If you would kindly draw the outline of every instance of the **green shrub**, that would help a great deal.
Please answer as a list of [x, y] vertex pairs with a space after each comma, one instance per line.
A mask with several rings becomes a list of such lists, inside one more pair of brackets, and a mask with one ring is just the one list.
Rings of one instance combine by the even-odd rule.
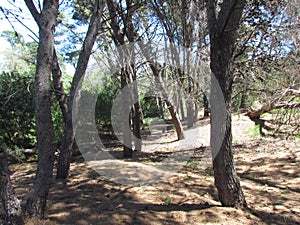
[[14, 72], [3, 72], [0, 76], [0, 139], [1, 143], [12, 149], [25, 148], [32, 148], [36, 144], [35, 129], [35, 121], [34, 98], [34, 80], [31, 74], [22, 74]]

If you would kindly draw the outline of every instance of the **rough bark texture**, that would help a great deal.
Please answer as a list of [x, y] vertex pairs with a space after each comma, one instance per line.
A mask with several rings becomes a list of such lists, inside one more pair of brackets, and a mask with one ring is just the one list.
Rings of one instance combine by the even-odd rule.
[[[232, 149], [231, 110], [231, 99], [233, 75], [232, 69], [234, 45], [236, 40], [236, 33], [243, 10], [245, 1], [241, 0], [223, 0], [218, 16], [216, 10], [216, 2], [213, 0], [207, 0], [207, 9], [211, 48], [211, 70], [216, 79], [212, 78], [211, 103], [211, 141], [215, 184], [218, 190], [219, 198], [223, 206], [236, 207], [242, 207], [247, 205], [235, 169]], [[223, 94], [225, 102], [224, 107], [220, 102], [220, 94]], [[218, 85], [221, 89], [220, 93], [217, 93]]]
[[66, 116], [66, 120], [63, 139], [62, 141], [61, 150], [57, 166], [57, 178], [61, 178], [64, 179], [68, 177], [70, 166], [73, 145], [75, 136], [77, 115], [78, 109], [78, 103], [80, 99], [81, 92], [81, 88], [90, 56], [97, 36], [100, 25], [101, 16], [103, 11], [104, 3], [102, 0], [97, 0], [94, 6], [94, 10], [92, 14], [88, 29], [82, 48], [80, 52], [78, 61], [75, 73], [72, 82], [68, 104], [68, 111]]
[[43, 3], [43, 9], [39, 17], [39, 42], [35, 80], [35, 96], [36, 118], [37, 147], [38, 151], [38, 164], [35, 181], [33, 187], [30, 192], [28, 200], [27, 199], [26, 209], [29, 215], [42, 218], [44, 215], [46, 205], [46, 201], [52, 179], [54, 156], [54, 136], [51, 112], [51, 79], [53, 55], [54, 37], [54, 33], [58, 11], [58, 0], [45, 0]]
[[16, 196], [10, 180], [10, 177], [8, 165], [6, 158], [5, 152], [2, 150], [0, 150], [0, 195], [1, 199], [0, 206], [0, 224], [6, 225], [11, 224], [16, 225], [20, 225], [24, 224], [21, 207], [20, 202]]
[[67, 99], [63, 84], [62, 79], [62, 72], [60, 68], [56, 52], [54, 49], [53, 56], [53, 61], [52, 74], [54, 86], [54, 90], [55, 92], [56, 98], [60, 106], [61, 111], [63, 116], [64, 121], [66, 124], [68, 108], [67, 102]]

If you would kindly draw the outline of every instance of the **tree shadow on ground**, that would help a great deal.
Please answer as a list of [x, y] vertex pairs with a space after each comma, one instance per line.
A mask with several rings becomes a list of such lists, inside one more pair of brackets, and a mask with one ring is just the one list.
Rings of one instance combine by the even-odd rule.
[[[249, 212], [259, 218], [267, 224], [300, 224], [300, 212], [299, 205], [300, 199], [299, 178], [300, 170], [299, 166], [300, 162], [291, 149], [285, 149], [278, 154], [270, 149], [262, 150], [259, 145], [249, 150], [249, 146], [236, 146], [235, 151], [241, 151], [246, 153], [237, 157], [237, 162], [238, 174], [244, 186], [243, 188], [245, 193], [251, 193], [251, 201], [249, 201]], [[250, 155], [256, 155], [256, 157], [250, 157]], [[261, 207], [257, 207], [258, 204]]]

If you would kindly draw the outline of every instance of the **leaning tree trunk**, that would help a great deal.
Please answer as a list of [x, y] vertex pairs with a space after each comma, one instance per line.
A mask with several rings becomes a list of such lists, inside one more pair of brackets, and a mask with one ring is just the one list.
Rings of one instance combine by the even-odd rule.
[[28, 198], [26, 206], [26, 209], [29, 215], [41, 218], [44, 216], [47, 198], [51, 182], [52, 182], [54, 157], [54, 135], [52, 118], [51, 113], [51, 79], [53, 55], [54, 43], [54, 32], [56, 24], [56, 20], [58, 13], [58, 0], [44, 0], [43, 5], [43, 9], [40, 15], [38, 23], [39, 25], [39, 41], [35, 79], [35, 96], [36, 118], [37, 150], [38, 148], [38, 164], [35, 181]]
[[185, 139], [182, 123], [181, 122], [178, 114], [174, 105], [169, 98], [168, 92], [167, 91], [163, 84], [163, 82], [161, 78], [160, 77], [160, 72], [155, 63], [151, 58], [150, 55], [149, 49], [146, 48], [142, 42], [138, 42], [139, 46], [141, 49], [144, 56], [147, 60], [149, 63], [150, 68], [153, 74], [156, 86], [158, 90], [161, 94], [162, 98], [165, 102], [171, 116], [176, 132], [178, 140], [182, 140]]
[[67, 112], [63, 138], [61, 146], [61, 150], [57, 166], [57, 174], [56, 178], [60, 178], [64, 179], [68, 177], [69, 172], [72, 153], [72, 149], [74, 141], [76, 128], [76, 124], [78, 108], [78, 103], [80, 99], [81, 88], [84, 77], [89, 60], [99, 29], [100, 25], [100, 21], [102, 14], [104, 3], [102, 0], [96, 0], [94, 10], [90, 21], [89, 26], [82, 48], [80, 52], [76, 70], [72, 83], [71, 88], [68, 104], [68, 108]]
[[[234, 46], [236, 39], [236, 33], [245, 3], [243, 0], [227, 0], [222, 2], [220, 11], [218, 16], [216, 10], [216, 2], [213, 0], [207, 0], [207, 9], [211, 48], [211, 69], [214, 76], [211, 80], [211, 141], [215, 184], [218, 190], [219, 198], [223, 206], [238, 207], [244, 207], [246, 203], [235, 169], [232, 148], [231, 111], [231, 98], [233, 77], [232, 72], [233, 56]], [[224, 102], [220, 101], [224, 95]]]
[[9, 224], [20, 225], [24, 224], [21, 207], [20, 202], [20, 201], [16, 196], [13, 188], [11, 183], [8, 165], [5, 153], [3, 150], [0, 150], [0, 196], [1, 200], [0, 205], [0, 224], [7, 225]]
[[181, 121], [174, 105], [169, 98], [167, 91], [162, 83], [161, 78], [160, 80], [158, 68], [153, 64], [155, 63], [150, 63], [150, 67], [153, 73], [158, 90], [161, 94], [165, 102], [171, 116], [176, 132], [178, 140], [182, 140], [185, 139], [185, 138]]

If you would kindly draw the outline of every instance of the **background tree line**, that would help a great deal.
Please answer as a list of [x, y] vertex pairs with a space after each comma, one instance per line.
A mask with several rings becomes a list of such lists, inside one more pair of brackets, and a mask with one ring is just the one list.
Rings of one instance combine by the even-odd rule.
[[[299, 16], [298, 1], [288, 1], [280, 0], [271, 2], [258, 0], [244, 2], [239, 0], [221, 1], [200, 0], [180, 1], [163, 1], [159, 0], [135, 1], [131, 0], [121, 1], [75, 1], [62, 2], [45, 0], [37, 4], [30, 0], [24, 0], [39, 28], [39, 33], [32, 42], [26, 41], [16, 32], [3, 32], [2, 36], [8, 40], [14, 52], [6, 52], [7, 59], [2, 67], [7, 71], [1, 74], [1, 119], [1, 142], [4, 150], [22, 160], [23, 154], [19, 149], [34, 148], [38, 149], [38, 166], [35, 181], [26, 205], [26, 210], [29, 215], [43, 217], [49, 188], [52, 181], [55, 153], [58, 149], [57, 170], [56, 177], [64, 179], [68, 177], [75, 136], [76, 126], [71, 119], [78, 115], [72, 108], [78, 104], [81, 94], [89, 91], [84, 82], [85, 75], [98, 72], [87, 66], [91, 55], [96, 63], [101, 52], [112, 52], [118, 47], [139, 41], [142, 53], [148, 62], [147, 72], [138, 73], [139, 69], [136, 64], [120, 65], [121, 70], [104, 81], [104, 85], [99, 91], [96, 112], [97, 126], [110, 125], [110, 111], [116, 91], [144, 77], [151, 79], [159, 86], [159, 97], [145, 98], [135, 85], [129, 97], [139, 99], [130, 109], [130, 117], [119, 122], [123, 124], [124, 156], [131, 157], [134, 150], [140, 150], [142, 144], [133, 140], [141, 137], [141, 120], [147, 116], [172, 119], [178, 139], [184, 139], [182, 121], [187, 120], [187, 126], [192, 127], [198, 118], [200, 108], [207, 117], [211, 111], [212, 135], [211, 139], [215, 181], [219, 194], [220, 200], [224, 206], [245, 206], [246, 203], [235, 171], [231, 146], [231, 115], [233, 111], [246, 113], [260, 128], [263, 135], [263, 129], [271, 130], [273, 135], [285, 134], [299, 137], [299, 82]], [[169, 54], [172, 61], [159, 65], [150, 59], [157, 56], [154, 49], [143, 49], [143, 44], [161, 39], [167, 41], [171, 44]], [[13, 10], [1, 7], [2, 17], [12, 22], [18, 22], [18, 15], [22, 15], [22, 10], [17, 8]], [[192, 73], [188, 62], [197, 62], [206, 65], [207, 70], [197, 74]], [[218, 103], [215, 85], [220, 86], [226, 104], [221, 109]], [[65, 67], [66, 62], [75, 66], [75, 75], [67, 74]], [[125, 124], [132, 124], [133, 134], [126, 132]], [[173, 90], [165, 84], [176, 84], [179, 89]], [[122, 106], [125, 111], [129, 106], [128, 98]], [[226, 118], [224, 123], [217, 118], [221, 113]], [[185, 54], [185, 60], [180, 61], [179, 54]], [[211, 88], [206, 88], [202, 83], [211, 83]], [[118, 56], [130, 53], [119, 51]], [[210, 78], [210, 70], [214, 75], [216, 79]], [[201, 82], [199, 75], [208, 80]], [[82, 27], [87, 31], [82, 33]]]

